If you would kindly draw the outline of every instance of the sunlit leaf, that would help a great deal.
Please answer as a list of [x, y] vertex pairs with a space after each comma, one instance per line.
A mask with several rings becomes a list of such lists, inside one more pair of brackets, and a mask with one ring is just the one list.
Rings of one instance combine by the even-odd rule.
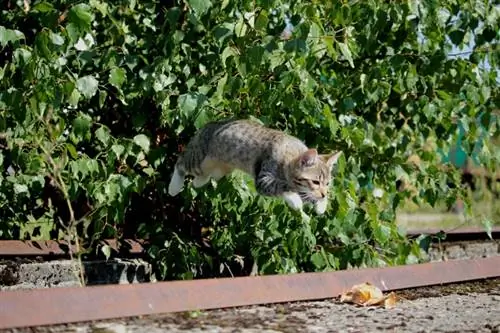
[[209, 10], [212, 5], [211, 1], [209, 0], [187, 0], [187, 2], [197, 15], [200, 16], [204, 14]]
[[68, 16], [70, 21], [76, 24], [82, 28], [86, 30], [90, 29], [90, 26], [93, 19], [93, 15], [92, 15], [90, 6], [83, 3], [79, 3], [72, 7], [69, 11]]
[[94, 96], [97, 91], [99, 82], [96, 80], [94, 76], [90, 75], [79, 78], [76, 83], [78, 89], [83, 95], [85, 98], [89, 99]]
[[124, 69], [120, 68], [112, 68], [110, 72], [108, 80], [109, 83], [114, 86], [118, 88], [120, 88], [125, 81], [126, 79], [126, 72]]
[[141, 147], [144, 152], [147, 153], [149, 152], [150, 145], [150, 141], [148, 137], [147, 136], [143, 134], [138, 134], [140, 135], [136, 135], [133, 140], [137, 145]]
[[352, 68], [354, 68], [353, 57], [352, 59], [352, 54], [347, 44], [340, 42], [336, 43], [339, 47], [341, 52], [344, 57], [349, 63]]

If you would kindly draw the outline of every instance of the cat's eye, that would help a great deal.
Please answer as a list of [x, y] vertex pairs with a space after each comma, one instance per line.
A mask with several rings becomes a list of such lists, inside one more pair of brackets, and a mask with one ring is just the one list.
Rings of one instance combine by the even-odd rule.
[[314, 185], [318, 185], [321, 183], [317, 180], [313, 180], [312, 182]]

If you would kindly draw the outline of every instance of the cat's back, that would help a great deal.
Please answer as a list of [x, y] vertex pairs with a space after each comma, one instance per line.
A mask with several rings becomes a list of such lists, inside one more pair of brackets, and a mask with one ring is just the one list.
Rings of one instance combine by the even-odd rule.
[[298, 145], [303, 145], [300, 140], [281, 131], [266, 127], [257, 122], [252, 120], [241, 119], [239, 120], [231, 120], [212, 123], [207, 125], [209, 140], [211, 144], [226, 149], [264, 149], [269, 149], [273, 146], [288, 143], [294, 143]]
[[231, 120], [207, 124], [203, 141], [207, 144], [207, 153], [212, 157], [238, 167], [244, 170], [250, 171], [256, 161], [270, 158], [282, 163], [289, 161], [307, 149], [304, 143], [298, 139], [281, 131], [263, 126], [255, 121], [249, 120]]

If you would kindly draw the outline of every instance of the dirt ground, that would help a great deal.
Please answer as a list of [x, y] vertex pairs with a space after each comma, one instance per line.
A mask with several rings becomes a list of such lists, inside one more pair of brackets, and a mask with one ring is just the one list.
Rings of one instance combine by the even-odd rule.
[[4, 331], [13, 333], [38, 332], [110, 333], [141, 332], [239, 332], [243, 333], [258, 332], [439, 332], [500, 332], [500, 279], [478, 282], [396, 291], [399, 300], [395, 308], [391, 309], [371, 307], [361, 307], [340, 303], [338, 299], [308, 302], [300, 302], [262, 306], [254, 306], [230, 309], [119, 319], [117, 320], [12, 330]]

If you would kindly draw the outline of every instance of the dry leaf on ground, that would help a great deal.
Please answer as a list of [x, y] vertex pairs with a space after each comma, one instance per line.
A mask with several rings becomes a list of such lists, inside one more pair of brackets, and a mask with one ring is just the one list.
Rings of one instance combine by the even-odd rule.
[[375, 286], [368, 282], [364, 283], [353, 286], [349, 291], [343, 293], [340, 298], [341, 302], [358, 304], [364, 306], [378, 305], [383, 306], [386, 308], [393, 308], [395, 305], [397, 300], [394, 292], [389, 293], [388, 295], [384, 296], [381, 290]]

